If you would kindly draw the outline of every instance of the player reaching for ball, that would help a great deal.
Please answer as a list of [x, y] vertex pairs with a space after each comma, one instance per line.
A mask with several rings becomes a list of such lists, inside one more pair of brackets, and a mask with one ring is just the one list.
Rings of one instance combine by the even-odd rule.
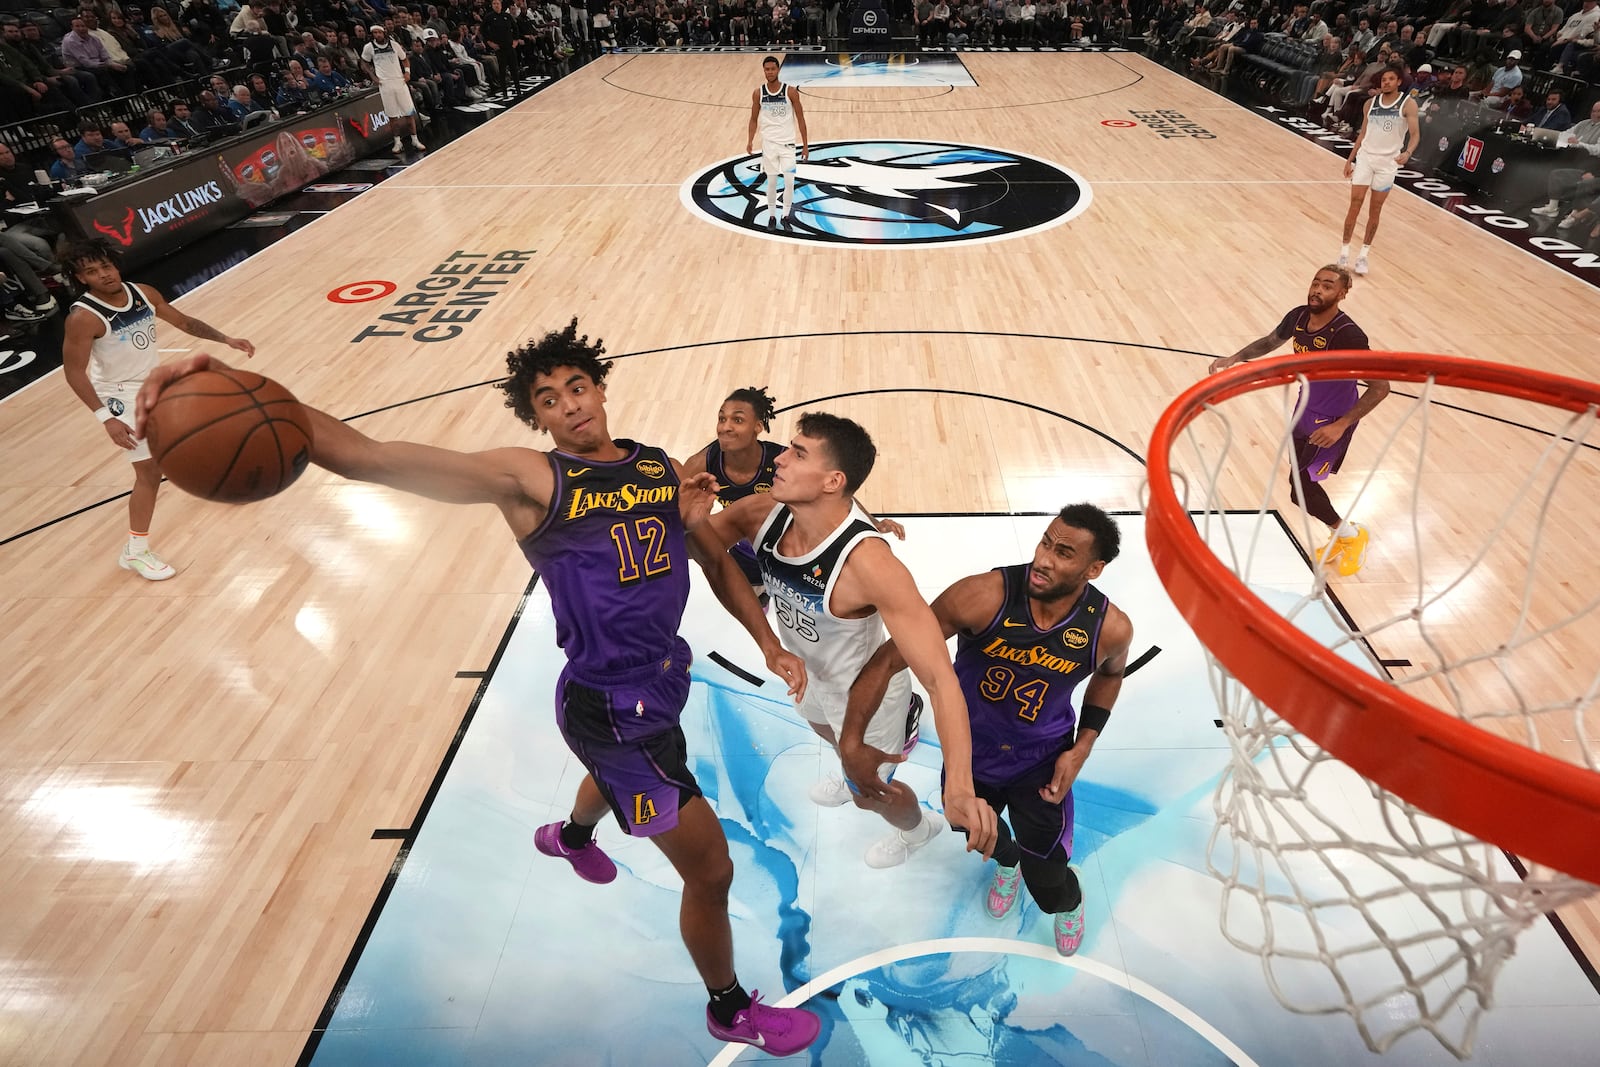
[[[718, 483], [708, 472], [691, 477], [662, 449], [611, 437], [605, 405], [609, 364], [601, 343], [579, 335], [573, 323], [507, 355], [508, 378], [499, 383], [508, 407], [529, 427], [550, 434], [555, 448], [547, 452], [517, 446], [468, 454], [414, 443], [375, 441], [321, 411], [306, 406], [312, 436], [311, 461], [343, 477], [377, 483], [449, 503], [494, 503], [550, 595], [558, 644], [568, 658], [555, 693], [557, 724], [568, 746], [586, 768], [569, 819], [542, 825], [533, 836], [538, 852], [568, 862], [579, 877], [594, 884], [614, 881], [618, 870], [594, 836], [608, 809], [626, 834], [654, 842], [684, 881], [678, 912], [682, 938], [708, 991], [707, 1028], [718, 1039], [755, 1045], [771, 1055], [789, 1055], [808, 1046], [820, 1031], [820, 1019], [803, 1009], [770, 1007], [745, 990], [735, 974], [728, 895], [734, 872], [725, 834], [691, 771], [680, 719], [689, 694], [691, 650], [677, 632], [689, 597], [691, 552], [723, 604], [756, 640], [770, 668], [799, 700], [806, 687], [802, 660], [783, 650], [735, 563], [704, 529]], [[170, 382], [217, 365], [203, 355], [155, 369], [137, 398], [139, 427]]]
[[115, 252], [104, 239], [95, 239], [70, 245], [62, 260], [87, 292], [69, 307], [63, 342], [63, 358], [66, 381], [81, 401], [93, 411], [114, 444], [125, 450], [134, 469], [134, 484], [129, 501], [129, 536], [118, 559], [119, 566], [155, 582], [173, 577], [175, 570], [149, 548], [148, 538], [161, 475], [144, 439], [134, 432], [133, 401], [143, 381], [159, 363], [155, 326], [156, 317], [197, 338], [219, 342], [253, 357], [254, 345], [246, 339], [234, 338], [173, 308], [153, 287], [123, 281]]

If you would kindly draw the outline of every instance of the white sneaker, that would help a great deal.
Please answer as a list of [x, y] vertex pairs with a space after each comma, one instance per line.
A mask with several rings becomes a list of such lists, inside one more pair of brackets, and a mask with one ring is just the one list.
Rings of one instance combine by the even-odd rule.
[[136, 554], [129, 554], [125, 549], [119, 558], [119, 565], [122, 569], [129, 570], [150, 581], [162, 581], [173, 577], [176, 572], [169, 564], [148, 549]]
[[1530, 213], [1536, 215], [1553, 218], [1560, 214], [1560, 209], [1558, 204], [1548, 204], [1538, 207], [1532, 208]]
[[897, 831], [870, 847], [865, 854], [865, 861], [868, 866], [877, 869], [885, 869], [903, 864], [911, 854], [932, 841], [942, 828], [944, 824], [938, 815], [926, 812], [922, 824], [917, 828], [907, 832]]
[[842, 777], [834, 774], [815, 783], [809, 790], [809, 796], [813, 803], [823, 807], [838, 807], [850, 802], [852, 798], [851, 790]]
[[426, 151], [425, 147], [415, 135], [412, 135], [409, 139], [412, 148], [416, 151], [421, 152]]
[[1349, 266], [1349, 253], [1341, 253], [1337, 261], [1337, 266], [1341, 268], [1345, 268]]
[[1353, 270], [1356, 275], [1364, 276], [1369, 272], [1368, 258], [1364, 255], [1360, 255], [1356, 260], [1354, 264]]
[[1571, 229], [1579, 223], [1580, 220], [1578, 211], [1573, 211], [1566, 216], [1558, 225], [1558, 229]]

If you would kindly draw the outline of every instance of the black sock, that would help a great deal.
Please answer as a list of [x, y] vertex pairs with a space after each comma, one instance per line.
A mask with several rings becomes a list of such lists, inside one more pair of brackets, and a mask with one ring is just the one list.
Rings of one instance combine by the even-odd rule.
[[586, 826], [571, 820], [565, 821], [559, 832], [560, 841], [564, 847], [571, 851], [575, 851], [588, 845], [593, 839], [595, 827], [591, 825]]
[[716, 990], [708, 988], [710, 1011], [719, 1024], [725, 1027], [732, 1025], [735, 1016], [738, 1012], [748, 1008], [751, 1002], [749, 995], [735, 977], [732, 984], [724, 990]]

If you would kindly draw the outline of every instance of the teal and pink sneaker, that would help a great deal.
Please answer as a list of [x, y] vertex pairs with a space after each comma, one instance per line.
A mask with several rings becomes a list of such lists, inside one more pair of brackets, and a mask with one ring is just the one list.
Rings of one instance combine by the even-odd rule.
[[1015, 906], [1020, 886], [1020, 866], [1008, 867], [997, 864], [997, 869], [988, 890], [986, 898], [986, 907], [990, 916], [997, 919], [1003, 918]]
[[591, 883], [604, 884], [614, 881], [617, 875], [617, 869], [614, 863], [593, 840], [581, 848], [575, 850], [569, 849], [561, 843], [560, 832], [564, 823], [557, 821], [538, 828], [535, 833], [535, 844], [538, 851], [548, 856], [565, 859], [571, 864], [578, 876]]
[[751, 991], [751, 1005], [736, 1014], [730, 1026], [722, 1026], [707, 1007], [706, 1016], [708, 1031], [719, 1040], [749, 1044], [775, 1056], [791, 1055], [808, 1047], [819, 1036], [821, 1020], [811, 1012], [797, 1008], [776, 1008], [760, 1003], [760, 991]]
[[[1061, 956], [1072, 956], [1077, 952], [1083, 940], [1085, 930], [1084, 921], [1084, 899], [1080, 899], [1079, 905], [1069, 911], [1056, 914], [1054, 922], [1054, 930], [1056, 947]], [[1074, 866], [1072, 870], [1078, 876], [1081, 890], [1082, 886], [1082, 872]]]

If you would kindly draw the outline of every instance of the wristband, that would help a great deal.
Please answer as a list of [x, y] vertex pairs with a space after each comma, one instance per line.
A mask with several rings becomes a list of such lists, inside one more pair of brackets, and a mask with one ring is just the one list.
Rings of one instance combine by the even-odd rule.
[[1078, 730], [1091, 729], [1102, 733], [1107, 724], [1111, 713], [1109, 708], [1093, 705], [1085, 705], [1080, 711], [1078, 718]]
[[116, 417], [107, 406], [103, 405], [94, 411], [94, 415], [101, 424], [105, 423]]

